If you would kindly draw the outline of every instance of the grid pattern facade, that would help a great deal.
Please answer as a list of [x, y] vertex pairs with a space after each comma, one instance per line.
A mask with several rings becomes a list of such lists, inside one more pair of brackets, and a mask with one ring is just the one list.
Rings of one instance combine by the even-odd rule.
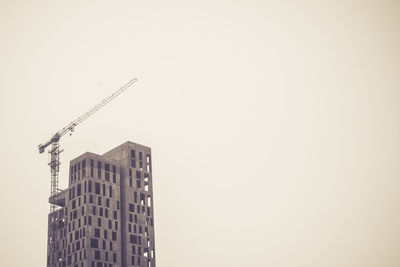
[[70, 166], [69, 187], [58, 194], [55, 201], [61, 208], [49, 215], [48, 240], [48, 252], [47, 267], [126, 267], [130, 266], [155, 267], [154, 221], [153, 206], [151, 159], [151, 152], [150, 148], [131, 142], [127, 142], [101, 156], [88, 152], [71, 161]]

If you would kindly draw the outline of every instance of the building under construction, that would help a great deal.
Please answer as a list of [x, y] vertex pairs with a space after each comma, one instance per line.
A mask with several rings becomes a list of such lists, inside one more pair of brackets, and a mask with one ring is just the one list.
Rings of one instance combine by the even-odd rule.
[[68, 188], [49, 198], [51, 205], [56, 208], [51, 210], [48, 220], [48, 242], [47, 267], [124, 267], [133, 266], [156, 267], [155, 255], [153, 203], [151, 149], [145, 146], [131, 142], [127, 142], [101, 155], [88, 152], [70, 161]]

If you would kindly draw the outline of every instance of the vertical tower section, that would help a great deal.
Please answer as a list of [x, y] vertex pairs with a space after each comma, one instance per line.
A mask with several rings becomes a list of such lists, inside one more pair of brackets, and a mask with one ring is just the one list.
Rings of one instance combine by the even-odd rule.
[[122, 267], [138, 266], [145, 267], [156, 267], [155, 244], [153, 198], [152, 159], [151, 148], [131, 142], [126, 142], [120, 146], [104, 154], [103, 156], [120, 162], [121, 184], [121, 217]]
[[69, 182], [68, 188], [51, 197], [48, 202], [58, 207], [55, 211], [50, 212], [48, 223], [48, 248], [47, 267], [128, 267], [132, 266], [149, 267], [156, 267], [155, 255], [153, 198], [152, 181], [151, 148], [130, 142], [126, 142], [118, 147], [102, 155], [87, 152], [70, 161]]

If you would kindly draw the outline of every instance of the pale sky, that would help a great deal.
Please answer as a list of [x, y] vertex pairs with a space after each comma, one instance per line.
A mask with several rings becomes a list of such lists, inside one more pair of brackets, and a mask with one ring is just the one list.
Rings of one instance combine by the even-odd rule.
[[33, 266], [43, 267], [46, 263], [48, 198], [50, 193], [50, 171], [47, 165], [48, 155], [38, 153], [37, 146], [133, 77], [138, 77], [138, 82], [99, 112], [77, 127], [74, 135], [62, 137], [62, 166], [60, 181], [65, 189], [69, 161], [87, 151], [101, 154], [128, 140], [152, 147], [157, 267], [400, 267], [400, 15], [400, 1], [232, 1], [216, 0], [190, 1], [84, 0], [20, 1], [1, 0], [0, 5], [0, 69], [1, 175], [0, 266], [10, 267]]

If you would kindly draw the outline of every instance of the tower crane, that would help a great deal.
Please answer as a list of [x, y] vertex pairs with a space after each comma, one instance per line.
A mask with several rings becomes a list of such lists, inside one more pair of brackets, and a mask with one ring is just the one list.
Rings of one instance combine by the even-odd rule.
[[50, 209], [51, 213], [57, 210], [57, 206], [55, 203], [55, 199], [58, 192], [59, 171], [60, 161], [59, 154], [64, 151], [60, 149], [59, 141], [61, 137], [67, 133], [72, 133], [77, 125], [78, 125], [84, 121], [96, 112], [131, 86], [137, 81], [137, 78], [133, 78], [108, 97], [104, 99], [98, 104], [88, 111], [81, 116], [76, 119], [57, 132], [47, 141], [45, 143], [38, 146], [39, 150], [39, 153], [43, 153], [47, 147], [51, 145], [51, 148], [49, 149], [50, 159], [49, 165], [51, 170], [51, 184]]

